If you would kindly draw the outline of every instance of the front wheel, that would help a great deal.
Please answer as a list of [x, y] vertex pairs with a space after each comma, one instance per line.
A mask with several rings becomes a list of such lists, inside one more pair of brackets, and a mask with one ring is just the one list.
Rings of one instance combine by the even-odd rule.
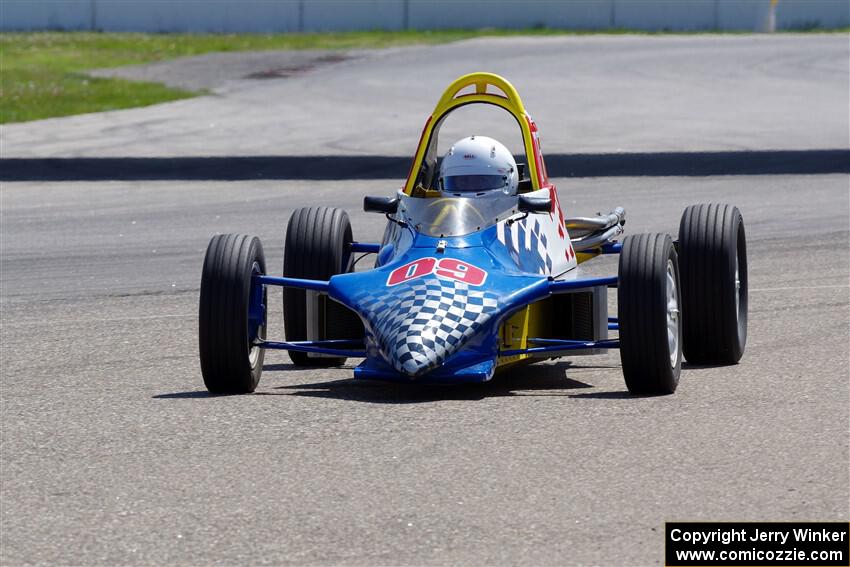
[[216, 394], [238, 394], [254, 392], [262, 373], [264, 350], [254, 345], [256, 340], [265, 338], [266, 318], [266, 294], [264, 286], [253, 286], [252, 276], [266, 273], [264, 253], [260, 240], [256, 237], [237, 234], [215, 235], [208, 245], [203, 267], [200, 291], [199, 322], [199, 347], [201, 368], [204, 382], [209, 392]]
[[681, 332], [679, 270], [678, 257], [670, 236], [661, 234], [644, 234], [626, 237], [619, 260], [618, 309], [620, 352], [624, 377], [628, 390], [633, 394], [656, 395], [671, 394], [676, 390], [681, 372]]

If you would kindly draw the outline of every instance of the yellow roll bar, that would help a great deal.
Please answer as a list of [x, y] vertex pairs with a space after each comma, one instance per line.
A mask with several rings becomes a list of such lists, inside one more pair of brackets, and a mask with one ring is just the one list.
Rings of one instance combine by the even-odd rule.
[[[510, 82], [497, 74], [478, 72], [461, 76], [449, 85], [439, 100], [424, 128], [404, 190], [407, 195], [412, 193], [422, 165], [428, 151], [434, 133], [439, 131], [439, 127], [446, 116], [458, 107], [474, 103], [491, 104], [503, 108], [515, 118], [521, 129], [529, 174], [534, 190], [540, 189], [542, 184], [539, 174], [537, 160], [541, 159], [537, 153], [531, 127], [533, 123], [527, 114], [519, 94]], [[459, 93], [470, 86], [474, 86], [474, 92], [465, 94]], [[488, 86], [494, 87], [504, 94], [498, 94], [487, 91]]]

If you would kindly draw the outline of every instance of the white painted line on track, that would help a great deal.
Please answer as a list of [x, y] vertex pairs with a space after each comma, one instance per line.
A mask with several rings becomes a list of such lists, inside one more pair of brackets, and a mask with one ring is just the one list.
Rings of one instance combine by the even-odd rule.
[[[60, 319], [56, 320], [48, 319], [43, 320], [51, 325], [74, 325], [78, 326], [83, 324], [102, 323], [129, 321], [180, 318], [186, 319], [198, 316], [195, 312], [191, 314], [174, 314], [160, 315], [132, 316], [108, 318], [72, 319]], [[31, 325], [32, 321], [23, 321], [18, 324], [13, 324], [13, 326], [27, 326]], [[8, 326], [9, 322], [3, 320], [3, 326]]]

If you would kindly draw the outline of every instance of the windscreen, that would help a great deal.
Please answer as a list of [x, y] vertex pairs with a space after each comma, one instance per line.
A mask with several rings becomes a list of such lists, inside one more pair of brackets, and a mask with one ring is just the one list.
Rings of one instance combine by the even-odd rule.
[[402, 196], [398, 214], [399, 218], [410, 224], [417, 232], [436, 237], [462, 236], [483, 230], [517, 213], [517, 196], [492, 194], [482, 197], [450, 197], [428, 198]]

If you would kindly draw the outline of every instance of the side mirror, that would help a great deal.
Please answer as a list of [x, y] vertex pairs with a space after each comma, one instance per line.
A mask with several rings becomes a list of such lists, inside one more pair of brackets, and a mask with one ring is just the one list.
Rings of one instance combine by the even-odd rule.
[[518, 210], [523, 213], [550, 213], [552, 204], [550, 197], [530, 197], [523, 195], [519, 195], [517, 206]]
[[364, 197], [364, 203], [363, 207], [365, 212], [373, 212], [387, 214], [392, 214], [396, 212], [398, 208], [399, 202], [398, 197], [368, 196]]

